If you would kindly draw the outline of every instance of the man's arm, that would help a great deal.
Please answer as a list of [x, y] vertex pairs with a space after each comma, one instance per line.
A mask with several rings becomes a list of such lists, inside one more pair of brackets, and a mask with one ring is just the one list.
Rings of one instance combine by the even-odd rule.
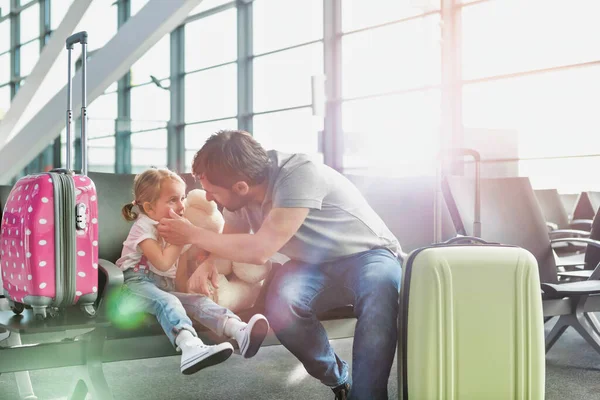
[[309, 208], [273, 208], [266, 217], [260, 229], [254, 234], [219, 234], [194, 226], [188, 221], [174, 213], [171, 214], [171, 219], [162, 219], [158, 229], [161, 235], [170, 243], [181, 244], [191, 243], [217, 256], [239, 262], [255, 264], [263, 264], [286, 244], [300, 228], [309, 212]]
[[188, 262], [192, 262], [192, 260], [187, 261], [191, 252], [189, 251], [183, 253], [179, 258], [178, 265], [176, 273], [175, 282], [175, 287], [176, 291], [184, 293], [188, 291], [187, 285], [188, 281]]
[[263, 264], [286, 244], [300, 228], [309, 212], [309, 208], [274, 208], [268, 214], [259, 230], [254, 234], [232, 234], [222, 235], [200, 228], [192, 238], [192, 243], [218, 256], [238, 262], [257, 264]]
[[[208, 284], [209, 280], [210, 280], [214, 288], [218, 288], [218, 274], [214, 262], [219, 257], [211, 253], [196, 269], [190, 277], [188, 283], [188, 291], [195, 292], [209, 296], [210, 292]], [[230, 234], [249, 234], [249, 228], [244, 228], [239, 225], [230, 224], [226, 221], [222, 232], [223, 235]]]

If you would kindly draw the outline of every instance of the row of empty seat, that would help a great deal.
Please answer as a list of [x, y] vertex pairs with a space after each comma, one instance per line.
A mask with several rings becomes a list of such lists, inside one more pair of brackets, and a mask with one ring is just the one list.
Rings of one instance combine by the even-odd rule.
[[559, 194], [558, 189], [540, 189], [535, 191], [535, 196], [539, 203], [550, 229], [554, 230], [559, 229], [578, 229], [590, 231], [591, 226], [591, 222], [598, 211], [600, 207], [600, 192], [594, 191], [585, 191], [578, 194]]

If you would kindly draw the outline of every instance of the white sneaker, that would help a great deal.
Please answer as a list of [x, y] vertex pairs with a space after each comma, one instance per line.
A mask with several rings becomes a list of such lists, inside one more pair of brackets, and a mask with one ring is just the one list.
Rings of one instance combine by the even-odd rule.
[[240, 353], [246, 358], [251, 358], [257, 353], [269, 330], [269, 324], [266, 318], [260, 314], [255, 314], [250, 320], [246, 326], [241, 331], [242, 334], [239, 343]]
[[233, 352], [233, 347], [229, 341], [215, 345], [211, 345], [199, 344], [186, 347], [182, 349], [183, 352], [181, 360], [181, 372], [186, 375], [189, 375], [197, 372], [204, 368], [221, 363], [229, 358]]

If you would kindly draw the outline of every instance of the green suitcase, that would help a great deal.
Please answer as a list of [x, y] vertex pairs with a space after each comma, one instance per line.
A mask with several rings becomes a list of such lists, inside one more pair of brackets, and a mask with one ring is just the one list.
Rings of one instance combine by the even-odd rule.
[[[457, 237], [446, 242], [415, 250], [409, 256], [404, 266], [400, 298], [398, 361], [399, 400], [543, 400], [545, 389], [545, 352], [542, 302], [538, 266], [535, 257], [528, 251], [519, 247], [488, 243], [477, 237]], [[479, 153], [469, 149], [457, 149], [447, 153], [453, 156], [472, 156], [475, 161], [475, 209], [474, 234], [481, 237], [479, 193]], [[438, 179], [438, 192], [435, 203], [435, 241], [440, 242], [441, 222], [439, 210], [441, 203], [441, 179]]]
[[540, 400], [544, 399], [545, 372], [544, 330], [539, 277], [537, 263], [532, 254], [522, 248], [497, 245], [439, 245], [413, 251], [405, 264], [400, 297], [400, 322], [398, 352], [399, 398], [405, 400]]

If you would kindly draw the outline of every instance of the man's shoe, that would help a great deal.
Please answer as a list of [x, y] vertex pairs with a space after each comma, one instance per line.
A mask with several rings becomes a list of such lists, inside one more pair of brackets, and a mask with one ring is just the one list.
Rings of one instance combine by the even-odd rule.
[[203, 344], [187, 347], [183, 352], [181, 360], [181, 372], [186, 375], [189, 375], [199, 371], [204, 368], [221, 363], [229, 358], [233, 352], [233, 346], [228, 342], [210, 346]]
[[345, 383], [334, 388], [332, 388], [333, 393], [334, 392], [335, 396], [335, 400], [347, 400], [350, 392], [350, 384], [346, 382], [347, 383]]
[[240, 353], [246, 358], [251, 358], [257, 353], [269, 330], [269, 325], [267, 320], [262, 314], [255, 314], [249, 321], [246, 327], [242, 328], [243, 335], [239, 343]]

